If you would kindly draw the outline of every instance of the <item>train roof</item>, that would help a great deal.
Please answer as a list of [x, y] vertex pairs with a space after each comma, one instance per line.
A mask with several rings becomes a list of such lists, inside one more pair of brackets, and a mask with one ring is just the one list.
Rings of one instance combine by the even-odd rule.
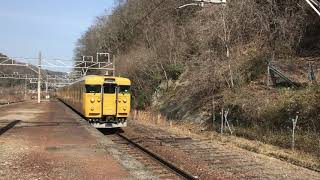
[[84, 82], [86, 84], [96, 85], [100, 85], [104, 84], [108, 79], [110, 80], [111, 78], [113, 82], [114, 81], [115, 84], [120, 85], [126, 85], [130, 86], [131, 85], [131, 81], [127, 78], [121, 77], [110, 76], [92, 75], [88, 75], [81, 78], [77, 81], [71, 84], [75, 84], [80, 82]]
[[127, 78], [122, 77], [108, 76], [91, 75], [90, 75], [83, 77], [82, 81], [83, 80], [84, 80], [86, 84], [101, 84], [105, 83], [109, 78], [110, 81], [110, 79], [114, 80], [116, 84], [121, 85], [131, 85], [131, 81]]
[[115, 83], [118, 85], [131, 85], [131, 81], [127, 78], [120, 77], [108, 76], [104, 76], [104, 79], [105, 81], [109, 79], [114, 79]]
[[84, 81], [86, 85], [87, 84], [101, 84], [105, 81], [104, 80], [103, 76], [93, 75], [89, 75], [87, 76], [86, 76], [81, 79], [80, 80], [80, 81]]

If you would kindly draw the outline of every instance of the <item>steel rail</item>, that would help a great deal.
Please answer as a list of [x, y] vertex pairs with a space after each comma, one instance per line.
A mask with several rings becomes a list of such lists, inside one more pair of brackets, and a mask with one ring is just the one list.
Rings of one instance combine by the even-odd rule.
[[128, 142], [132, 145], [134, 146], [143, 152], [147, 154], [155, 160], [159, 162], [166, 167], [172, 171], [179, 176], [185, 179], [190, 180], [197, 180], [198, 178], [179, 168], [171, 163], [167, 161], [161, 157], [150, 151], [138, 144], [131, 140], [123, 134], [118, 133], [115, 135], [117, 135]]

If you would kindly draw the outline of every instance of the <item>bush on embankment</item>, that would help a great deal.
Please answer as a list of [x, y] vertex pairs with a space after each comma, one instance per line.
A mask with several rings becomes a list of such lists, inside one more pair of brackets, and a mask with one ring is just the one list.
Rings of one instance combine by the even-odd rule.
[[266, 90], [259, 93], [252, 91], [252, 89], [243, 89], [238, 91], [230, 92], [224, 94], [224, 106], [230, 108], [230, 123], [234, 126], [236, 135], [243, 136], [247, 138], [264, 142], [287, 148], [291, 148], [292, 136], [292, 120], [298, 116], [296, 131], [296, 148], [320, 156], [320, 143], [319, 139], [320, 133], [320, 112], [319, 114], [320, 105], [319, 101], [320, 95], [320, 85], [315, 85], [307, 88], [298, 90], [290, 89], [283, 89], [271, 91]]
[[[218, 5], [210, 5], [203, 8], [193, 6], [182, 9], [176, 9], [181, 5], [191, 1], [161, 0], [133, 0], [131, 1], [119, 1], [119, 5], [114, 9], [112, 14], [98, 17], [97, 20], [79, 40], [75, 53], [75, 57], [80, 59], [82, 55], [90, 55], [95, 56], [96, 52], [110, 52], [116, 56], [116, 67], [118, 75], [127, 76], [132, 80], [132, 91], [135, 108], [142, 109], [153, 107], [172, 119], [197, 121], [201, 123], [211, 119], [212, 99], [217, 98], [216, 112], [223, 106], [231, 108], [231, 118], [238, 129], [245, 128], [240, 134], [249, 137], [280, 145], [288, 140], [283, 138], [270, 138], [269, 134], [287, 134], [290, 128], [290, 118], [294, 118], [298, 110], [300, 119], [298, 123], [299, 128], [304, 128], [300, 132], [319, 132], [318, 106], [314, 100], [318, 97], [316, 87], [311, 87], [306, 90], [281, 90], [266, 87], [266, 73], [268, 61], [272, 60], [282, 63], [279, 59], [290, 58], [294, 64], [297, 56], [319, 56], [319, 47], [320, 34], [318, 30], [320, 20], [308, 5], [298, 0], [289, 1], [229, 0], [226, 7]], [[314, 144], [318, 144], [318, 139], [313, 139]], [[226, 55], [229, 48], [230, 56]]]

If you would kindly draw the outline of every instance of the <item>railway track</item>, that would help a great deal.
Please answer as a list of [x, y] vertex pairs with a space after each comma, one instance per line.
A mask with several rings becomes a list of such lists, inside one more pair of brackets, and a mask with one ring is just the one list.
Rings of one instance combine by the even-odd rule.
[[[140, 124], [136, 124], [132, 122], [126, 130], [126, 134], [130, 134], [130, 137], [134, 137], [134, 141], [139, 143], [141, 145], [150, 147], [154, 152], [158, 152], [158, 149], [161, 149], [160, 153], [162, 157], [167, 158], [171, 157], [171, 161], [178, 162], [178, 164], [184, 167], [188, 167], [188, 171], [202, 179], [206, 179], [212, 177], [220, 176], [219, 172], [228, 172], [227, 177], [238, 179], [287, 179], [289, 174], [292, 177], [300, 177], [298, 167], [292, 166], [290, 164], [284, 163], [278, 160], [271, 160], [275, 162], [270, 162], [270, 158], [250, 153], [244, 150], [236, 149], [228, 149], [225, 145], [213, 142], [209, 139], [196, 139], [189, 137], [176, 135], [156, 128], [146, 127]], [[316, 178], [314, 172], [305, 170], [305, 175]]]
[[156, 154], [152, 152], [144, 147], [140, 145], [122, 133], [115, 133], [107, 136], [113, 141], [113, 142], [117, 144], [117, 145], [121, 151], [130, 155], [136, 159], [140, 162], [145, 165], [145, 167], [156, 175], [160, 179], [187, 179], [194, 180], [199, 178], [193, 176], [187, 172], [181, 169], [175, 165]]
[[[196, 139], [186, 136], [180, 136], [157, 128], [153, 128], [132, 122], [125, 128], [125, 132], [114, 132], [104, 129], [98, 130], [114, 143], [120, 153], [131, 157], [142, 164], [146, 171], [152, 172], [153, 175], [159, 179], [210, 179], [214, 178], [221, 179], [288, 179], [288, 173], [293, 177], [302, 177], [297, 167], [293, 167], [278, 160], [273, 160], [270, 163], [270, 158], [250, 153], [244, 150], [234, 149], [228, 149], [225, 145], [213, 142], [207, 139]], [[313, 172], [302, 169], [305, 177], [313, 177], [308, 179], [316, 179], [317, 175]], [[188, 173], [178, 168], [183, 166], [183, 169], [187, 169]], [[176, 162], [176, 165], [169, 162]]]

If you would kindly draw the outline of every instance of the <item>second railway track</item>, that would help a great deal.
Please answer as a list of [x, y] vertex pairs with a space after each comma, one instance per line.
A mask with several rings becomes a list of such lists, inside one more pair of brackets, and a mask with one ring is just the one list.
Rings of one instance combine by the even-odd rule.
[[156, 154], [135, 142], [131, 139], [122, 133], [115, 133], [107, 136], [113, 141], [113, 142], [117, 144], [121, 151], [127, 153], [145, 165], [145, 167], [158, 177], [160, 178], [158, 179], [188, 179], [192, 180], [197, 178], [168, 161]]

